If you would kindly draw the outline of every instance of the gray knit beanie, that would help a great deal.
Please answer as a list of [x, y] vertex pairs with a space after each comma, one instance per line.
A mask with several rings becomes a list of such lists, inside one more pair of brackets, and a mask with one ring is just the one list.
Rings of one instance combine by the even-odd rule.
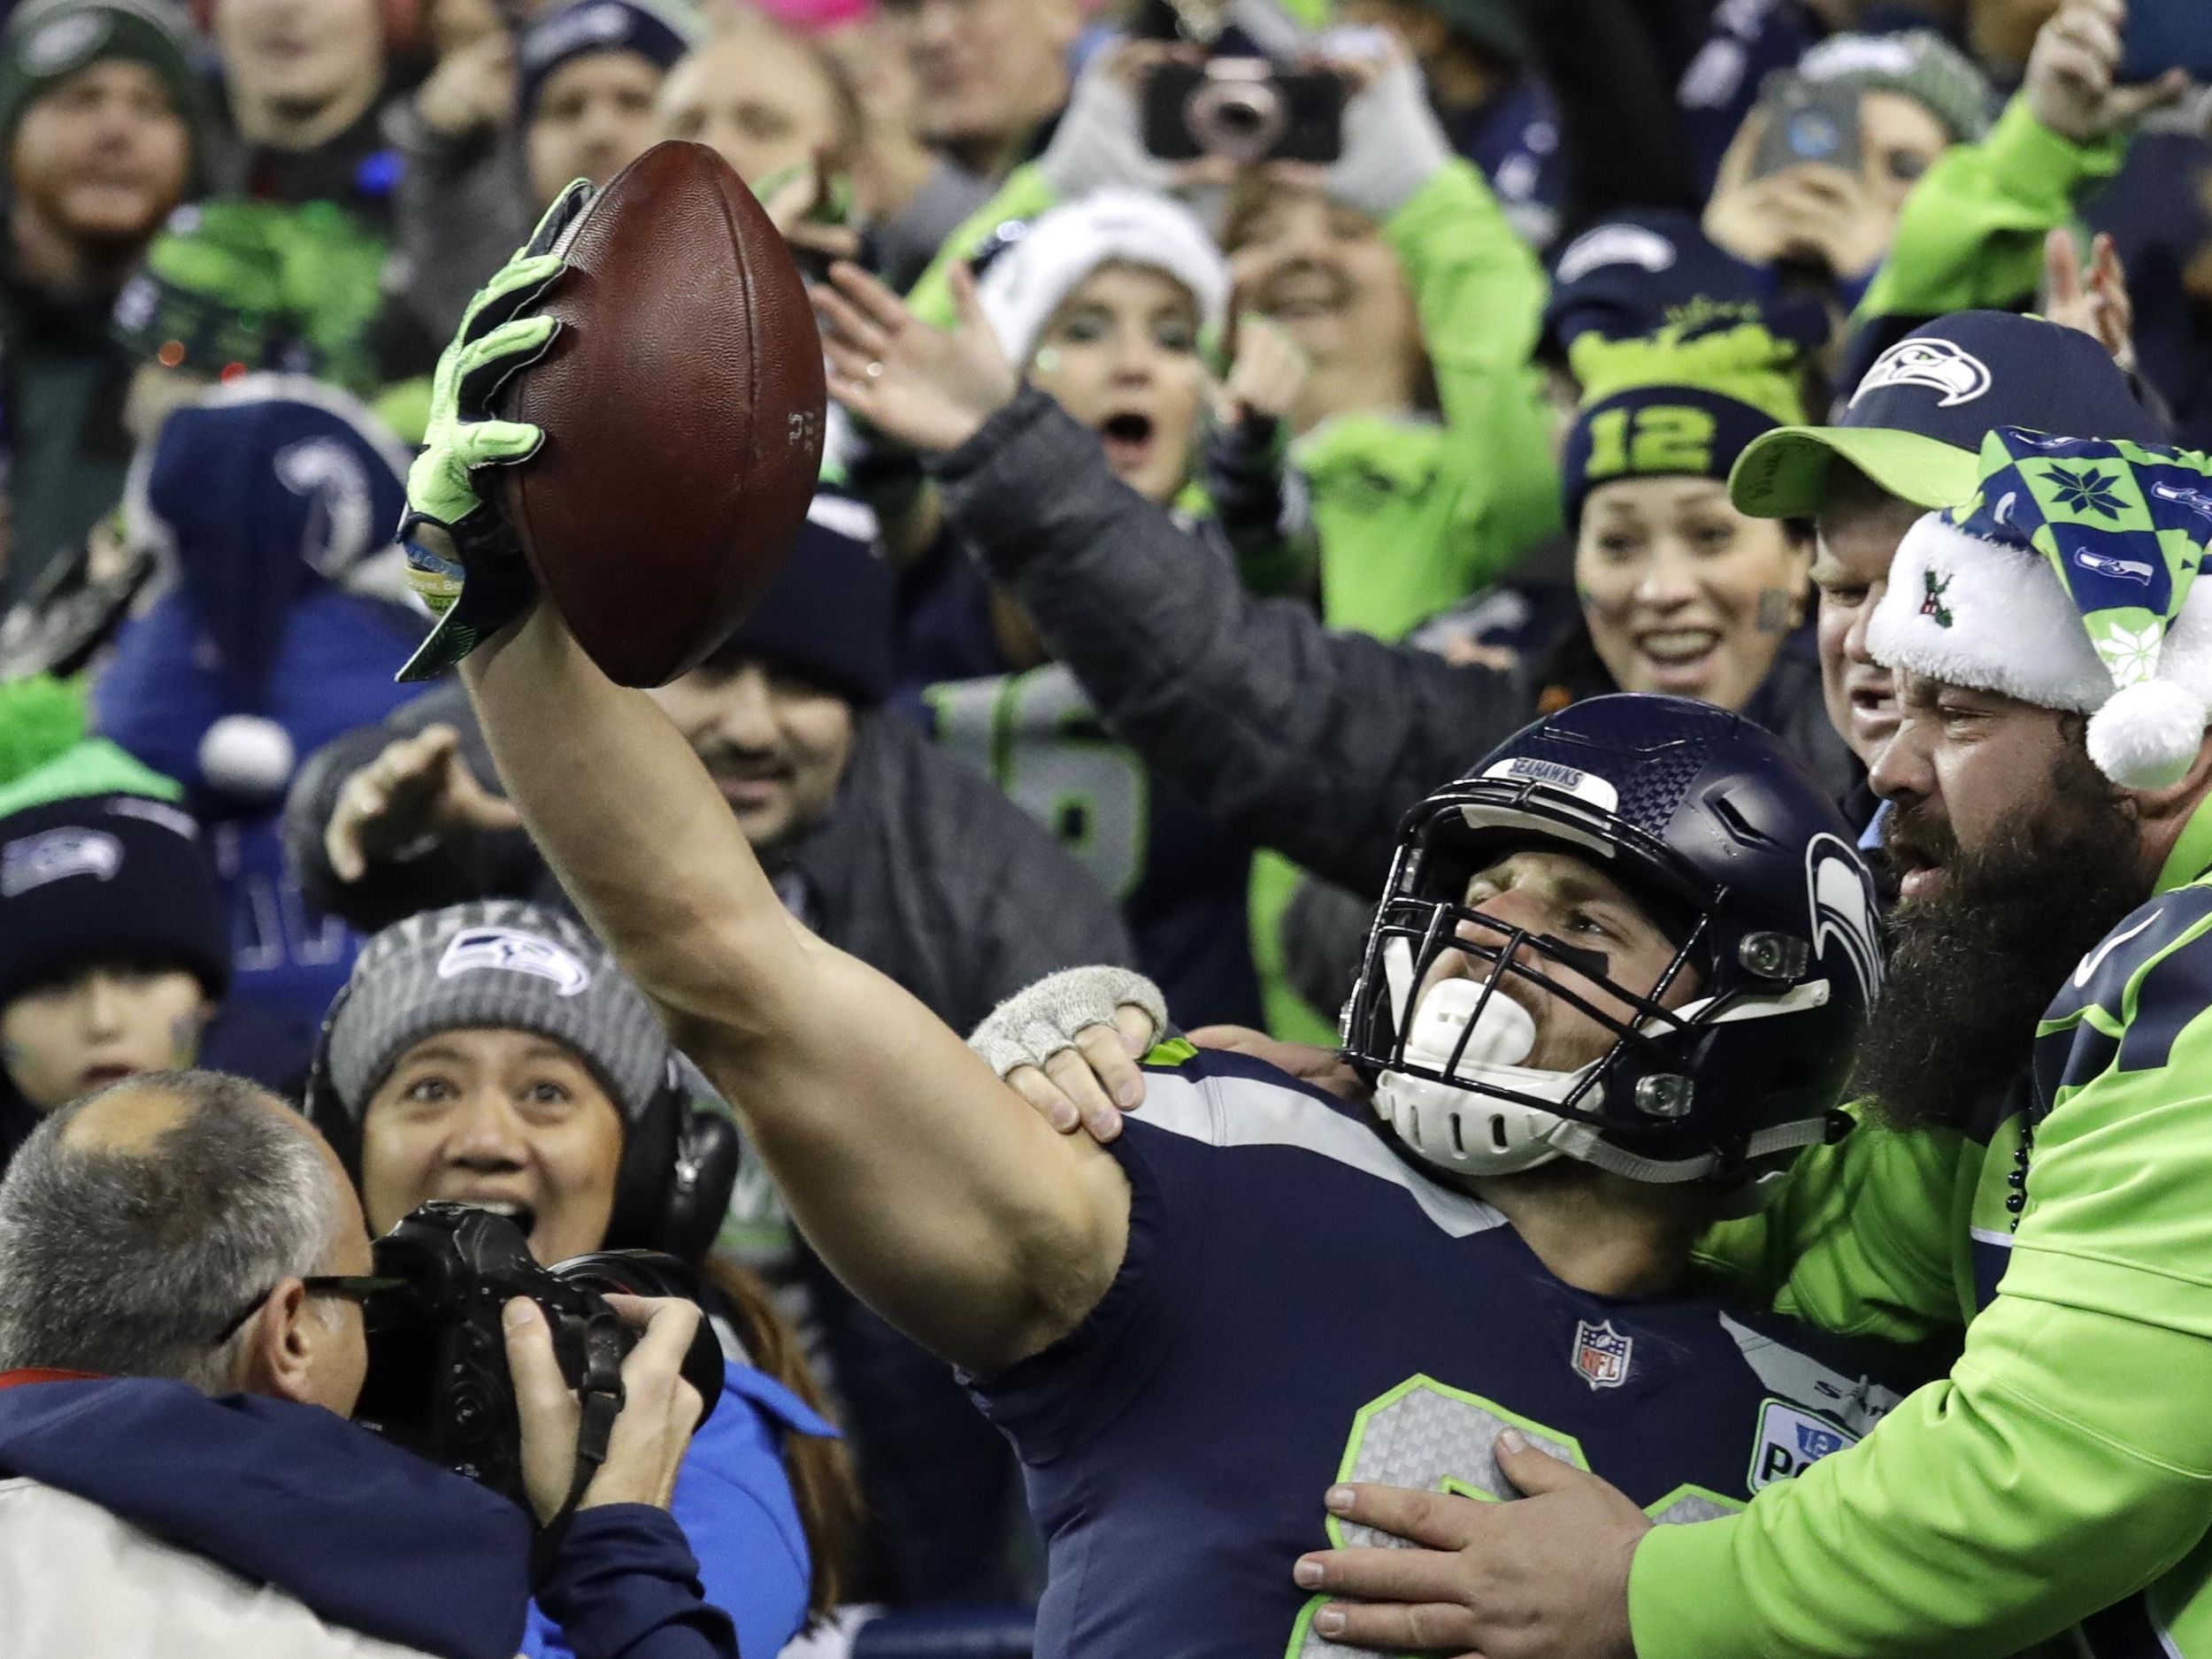
[[577, 922], [561, 914], [515, 901], [472, 902], [411, 917], [374, 935], [356, 963], [327, 1038], [326, 1061], [331, 1090], [355, 1119], [409, 1048], [436, 1033], [465, 1028], [521, 1029], [572, 1049], [603, 1083], [628, 1123], [635, 1123], [664, 1082], [668, 1041], [644, 995], [618, 969], [609, 953]]
[[1809, 50], [1789, 73], [1810, 83], [1849, 85], [1861, 91], [1885, 90], [1906, 96], [1919, 103], [1945, 125], [1955, 142], [1978, 142], [1990, 128], [1994, 95], [1989, 80], [1973, 60], [1932, 29], [1913, 29], [1893, 35], [1844, 34], [1832, 36]]

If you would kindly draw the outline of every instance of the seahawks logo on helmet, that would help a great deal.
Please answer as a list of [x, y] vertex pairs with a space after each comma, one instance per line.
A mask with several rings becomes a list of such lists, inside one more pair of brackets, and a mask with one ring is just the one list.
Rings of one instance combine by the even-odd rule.
[[1851, 406], [1875, 390], [1901, 386], [1915, 386], [1941, 393], [1937, 407], [1948, 408], [1978, 400], [1991, 389], [1993, 376], [1983, 361], [1948, 340], [1916, 336], [1905, 340], [1884, 353], [1870, 368], [1851, 399]]
[[1816, 958], [1826, 964], [1832, 947], [1839, 952], [1870, 1004], [1881, 985], [1883, 960], [1874, 896], [1859, 855], [1839, 839], [1825, 833], [1812, 838], [1807, 848], [1808, 896], [1812, 919], [1812, 944]]

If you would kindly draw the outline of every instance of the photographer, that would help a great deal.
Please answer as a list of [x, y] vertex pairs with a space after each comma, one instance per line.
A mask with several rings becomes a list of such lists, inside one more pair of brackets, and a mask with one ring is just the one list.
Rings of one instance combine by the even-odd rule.
[[[362, 1212], [330, 1148], [276, 1097], [227, 1074], [149, 1072], [60, 1109], [40, 1125], [0, 1183], [0, 1653], [239, 1659], [412, 1654], [450, 1659], [506, 1659], [517, 1651], [531, 1585], [532, 1525], [503, 1498], [348, 1425], [369, 1365], [362, 1298], [372, 1262]], [[699, 1659], [738, 1652], [727, 1618], [698, 1599], [695, 1564], [665, 1509], [702, 1402], [679, 1372], [700, 1317], [689, 1303], [625, 1299], [617, 1310], [643, 1334], [619, 1367], [624, 1401], [600, 1463], [545, 1563], [537, 1594], [588, 1659]], [[520, 1421], [522, 1468], [537, 1517], [557, 1517], [571, 1494], [580, 1411], [556, 1363], [546, 1318], [520, 1297], [506, 1307], [504, 1340]]]
[[[671, 1509], [701, 1563], [703, 1594], [733, 1618], [744, 1653], [773, 1654], [839, 1600], [840, 1564], [858, 1501], [796, 1340], [750, 1271], [708, 1253], [726, 1208], [738, 1163], [734, 1128], [717, 1112], [695, 1108], [649, 1006], [595, 941], [571, 918], [519, 902], [492, 900], [425, 913], [385, 929], [364, 950], [326, 1026], [306, 1107], [357, 1186], [372, 1232], [380, 1236], [427, 1200], [458, 1201], [511, 1217], [544, 1266], [609, 1247], [659, 1248], [702, 1270], [707, 1310], [726, 1357], [723, 1406], [699, 1431], [680, 1475]], [[564, 1634], [534, 1614], [524, 1650], [533, 1656], [563, 1652]]]

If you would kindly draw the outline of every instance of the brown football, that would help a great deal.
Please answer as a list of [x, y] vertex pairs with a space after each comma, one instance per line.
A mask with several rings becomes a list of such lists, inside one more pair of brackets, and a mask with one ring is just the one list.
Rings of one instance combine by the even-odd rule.
[[825, 389], [821, 348], [802, 278], [784, 242], [749, 189], [714, 151], [695, 142], [666, 141], [647, 151], [608, 184], [574, 229], [565, 273], [541, 309], [565, 324], [545, 357], [513, 381], [503, 412], [545, 431], [539, 454], [499, 473], [503, 503], [539, 582], [589, 657], [617, 683], [659, 686], [690, 669], [723, 641], [775, 577], [799, 533], [816, 487], [824, 437]]

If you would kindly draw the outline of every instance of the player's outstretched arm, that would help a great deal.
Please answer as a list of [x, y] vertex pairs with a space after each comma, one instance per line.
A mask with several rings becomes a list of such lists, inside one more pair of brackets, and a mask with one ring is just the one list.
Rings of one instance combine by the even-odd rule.
[[649, 697], [613, 686], [588, 658], [549, 605], [535, 605], [526, 561], [479, 483], [489, 467], [526, 461], [544, 442], [541, 430], [495, 417], [500, 388], [548, 349], [557, 325], [533, 307], [564, 272], [563, 239], [590, 198], [581, 181], [562, 194], [524, 249], [478, 295], [438, 367], [427, 442], [410, 472], [405, 540], [413, 580], [441, 620], [405, 672], [424, 676], [458, 661], [509, 797], [569, 894], [658, 1007], [672, 1034], [735, 1105], [795, 1217], [833, 1269], [886, 1316], [946, 1357], [986, 1374], [1038, 1350], [1079, 1322], [1114, 1278], [1126, 1241], [1129, 1191], [1118, 1164], [1090, 1144], [1063, 1141], [915, 1000], [885, 977], [824, 944], [789, 919], [704, 767]]
[[677, 1041], [734, 1105], [802, 1227], [838, 1274], [889, 1319], [949, 1359], [987, 1375], [1071, 1331], [1111, 1282], [1125, 1242], [1129, 1192], [1118, 1164], [1087, 1140], [1061, 1138], [922, 1005], [885, 976], [818, 940], [788, 916], [711, 780], [673, 726], [647, 695], [615, 687], [588, 660], [549, 605], [541, 605], [517, 628], [472, 656], [463, 668], [502, 777], [541, 850], [595, 930], [658, 1007]]

